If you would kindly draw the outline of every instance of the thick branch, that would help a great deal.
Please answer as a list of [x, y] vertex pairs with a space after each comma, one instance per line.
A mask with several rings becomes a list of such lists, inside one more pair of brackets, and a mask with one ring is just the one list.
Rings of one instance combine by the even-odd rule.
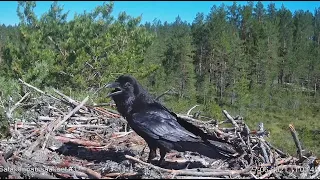
[[227, 117], [236, 128], [239, 128], [239, 126], [232, 117], [231, 114], [230, 116], [226, 110], [223, 110], [224, 115]]
[[298, 135], [293, 125], [291, 124], [289, 124], [290, 131], [293, 137], [295, 144], [297, 148], [298, 157], [301, 161], [302, 155], [302, 149], [301, 144], [299, 140]]

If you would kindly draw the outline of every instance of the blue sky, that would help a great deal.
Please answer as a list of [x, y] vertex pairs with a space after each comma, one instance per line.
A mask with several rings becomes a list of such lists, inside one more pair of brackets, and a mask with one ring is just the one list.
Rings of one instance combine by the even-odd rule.
[[[184, 20], [191, 23], [195, 17], [198, 12], [202, 12], [207, 15], [214, 4], [219, 6], [222, 2], [227, 5], [231, 5], [234, 2], [230, 1], [115, 1], [114, 8], [112, 15], [116, 17], [120, 12], [124, 11], [128, 14], [132, 16], [136, 17], [142, 14], [142, 23], [146, 22], [152, 22], [156, 18], [164, 22], [164, 21], [173, 22], [178, 15]], [[19, 22], [16, 11], [17, 7], [17, 1], [0, 1], [0, 24], [11, 25], [18, 24]], [[59, 4], [64, 6], [64, 11], [70, 10], [68, 17], [68, 19], [73, 18], [75, 12], [82, 13], [84, 10], [89, 11], [93, 10], [97, 5], [102, 5], [104, 1], [60, 1]], [[284, 6], [293, 12], [296, 10], [308, 10], [313, 13], [315, 8], [320, 7], [320, 3], [315, 1], [275, 1], [276, 6], [279, 10], [283, 2]], [[50, 8], [52, 1], [38, 1], [35, 10], [36, 15], [39, 17]], [[270, 2], [271, 1], [263, 1], [265, 9]], [[244, 5], [247, 2], [243, 1], [239, 1], [238, 4]]]

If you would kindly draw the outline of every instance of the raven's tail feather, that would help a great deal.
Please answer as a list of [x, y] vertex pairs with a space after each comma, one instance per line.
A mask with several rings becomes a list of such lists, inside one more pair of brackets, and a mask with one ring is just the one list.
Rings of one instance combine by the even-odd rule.
[[196, 152], [200, 154], [208, 157], [214, 159], [228, 159], [230, 156], [230, 154], [223, 152], [222, 152], [217, 148], [213, 146], [207, 145], [201, 142], [188, 142], [184, 141], [182, 142], [178, 142], [174, 145], [176, 150], [181, 151], [189, 151]]
[[218, 142], [220, 141], [207, 140], [208, 143], [207, 144], [212, 147], [217, 149], [219, 152], [228, 156], [235, 157], [239, 155], [239, 154], [232, 145], [226, 143]]

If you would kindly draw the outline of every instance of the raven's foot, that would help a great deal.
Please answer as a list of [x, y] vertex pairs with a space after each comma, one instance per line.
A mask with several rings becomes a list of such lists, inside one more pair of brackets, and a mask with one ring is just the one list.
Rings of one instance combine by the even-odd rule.
[[161, 167], [165, 167], [163, 166], [167, 163], [164, 162], [166, 162], [164, 158], [165, 158], [165, 155], [163, 154], [161, 154], [161, 156], [158, 162], [158, 166]]
[[155, 158], [156, 157], [150, 158], [150, 156], [147, 160], [147, 163], [151, 163]]
[[156, 156], [156, 149], [154, 148], [150, 148], [150, 150], [147, 162], [150, 163], [151, 163], [151, 162]]
[[160, 158], [158, 162], [158, 166], [163, 167], [163, 166], [165, 162], [166, 151], [164, 149], [160, 149]]
[[162, 167], [164, 167], [165, 163], [166, 165], [164, 158], [162, 160], [161, 157], [157, 164], [157, 166]]
[[146, 146], [147, 148], [146, 144], [140, 153], [139, 152], [140, 158], [142, 156], [145, 150]]

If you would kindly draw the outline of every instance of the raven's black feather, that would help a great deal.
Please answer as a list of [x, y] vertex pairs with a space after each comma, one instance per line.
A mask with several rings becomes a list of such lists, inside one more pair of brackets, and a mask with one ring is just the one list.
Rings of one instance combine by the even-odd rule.
[[[153, 98], [132, 76], [122, 75], [116, 81], [117, 87], [110, 95], [115, 102], [118, 110], [121, 115], [126, 118], [131, 128], [146, 141], [150, 149], [150, 152], [148, 160], [149, 161], [155, 157], [156, 148], [160, 148], [161, 157], [159, 162], [161, 163], [164, 159], [166, 153], [172, 149], [179, 151], [192, 151], [213, 158], [217, 158], [224, 159], [236, 153], [236, 152], [232, 146], [228, 144], [210, 140], [208, 135], [201, 130], [201, 129], [179, 117], [173, 112], [169, 110], [164, 106]], [[118, 91], [121, 93], [116, 93]]]

